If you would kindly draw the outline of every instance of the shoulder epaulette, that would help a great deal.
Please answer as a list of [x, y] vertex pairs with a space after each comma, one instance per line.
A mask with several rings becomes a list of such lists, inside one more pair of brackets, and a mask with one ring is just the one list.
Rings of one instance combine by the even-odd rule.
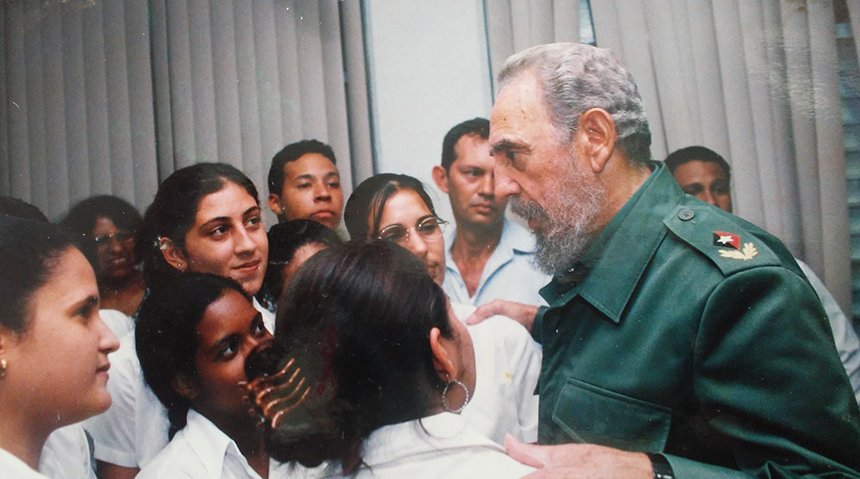
[[743, 226], [737, 218], [716, 208], [694, 202], [683, 201], [664, 219], [664, 223], [675, 235], [710, 259], [725, 276], [747, 269], [760, 266], [777, 266], [783, 264], [779, 258], [766, 243]]

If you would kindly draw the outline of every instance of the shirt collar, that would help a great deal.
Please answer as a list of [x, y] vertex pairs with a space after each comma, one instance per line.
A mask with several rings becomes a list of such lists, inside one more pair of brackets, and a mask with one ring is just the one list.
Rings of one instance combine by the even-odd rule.
[[460, 415], [445, 412], [420, 419], [382, 427], [373, 432], [365, 441], [363, 461], [371, 468], [422, 454], [431, 451], [441, 453], [449, 449], [461, 449], [465, 447], [485, 447], [504, 452], [500, 446], [485, 438], [467, 426], [465, 418]]
[[565, 283], [558, 278], [553, 278], [552, 282], [541, 290], [541, 294], [551, 306], [561, 306], [579, 295], [613, 321], [618, 322], [649, 261], [665, 234], [663, 220], [666, 215], [683, 196], [674, 179], [662, 163], [656, 164], [651, 175], [606, 226], [585, 254], [583, 263], [590, 266], [590, 270], [579, 285]]
[[213, 478], [221, 478], [224, 466], [224, 462], [226, 454], [241, 454], [233, 441], [208, 419], [191, 408], [187, 414], [187, 424], [177, 435], [182, 434], [190, 447], [198, 456], [206, 469], [207, 477]]

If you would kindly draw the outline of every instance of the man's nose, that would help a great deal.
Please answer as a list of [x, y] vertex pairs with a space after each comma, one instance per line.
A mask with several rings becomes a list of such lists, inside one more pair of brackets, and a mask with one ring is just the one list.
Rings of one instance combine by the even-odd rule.
[[497, 165], [494, 169], [494, 194], [501, 200], [520, 193], [521, 190], [519, 185], [511, 176], [507, 174], [506, 167]]

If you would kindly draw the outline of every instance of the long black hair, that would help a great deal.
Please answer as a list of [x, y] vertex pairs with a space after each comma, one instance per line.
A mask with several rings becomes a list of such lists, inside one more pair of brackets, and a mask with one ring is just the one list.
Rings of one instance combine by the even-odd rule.
[[190, 380], [198, 377], [195, 361], [195, 356], [199, 343], [197, 328], [208, 306], [216, 301], [229, 290], [234, 290], [250, 301], [249, 295], [232, 279], [205, 273], [182, 273], [150, 286], [150, 291], [140, 306], [134, 332], [136, 348], [145, 381], [168, 411], [170, 423], [170, 437], [185, 426], [190, 402], [174, 389], [174, 379], [181, 376]]
[[177, 248], [184, 249], [185, 237], [195, 220], [200, 201], [206, 195], [219, 191], [229, 182], [239, 185], [259, 204], [258, 192], [252, 181], [243, 173], [231, 165], [220, 163], [200, 163], [177, 170], [161, 183], [152, 204], [147, 208], [137, 245], [138, 257], [143, 260], [145, 278], [149, 285], [159, 281], [176, 275], [180, 272], [168, 264], [159, 250], [159, 238], [169, 238]]
[[[275, 341], [300, 358], [316, 358], [307, 370], [319, 372], [312, 379], [318, 390], [332, 387], [327, 411], [336, 425], [328, 440], [294, 441], [300, 446], [304, 443], [323, 459], [339, 460], [348, 474], [361, 465], [361, 443], [375, 430], [383, 426], [420, 418], [438, 404], [439, 391], [445, 386], [435, 371], [429, 340], [431, 328], [438, 328], [444, 337], [452, 338], [453, 330], [448, 318], [446, 296], [429, 275], [423, 263], [405, 249], [384, 241], [353, 241], [341, 246], [334, 246], [315, 255], [306, 263], [289, 287], [278, 311]], [[290, 460], [302, 456], [303, 451], [293, 449], [277, 459]]]

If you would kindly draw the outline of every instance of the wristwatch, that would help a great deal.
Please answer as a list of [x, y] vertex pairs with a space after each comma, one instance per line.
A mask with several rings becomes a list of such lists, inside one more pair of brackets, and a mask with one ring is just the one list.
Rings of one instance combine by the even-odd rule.
[[670, 464], [664, 455], [656, 453], [646, 453], [652, 463], [653, 475], [654, 479], [675, 479], [674, 473]]

